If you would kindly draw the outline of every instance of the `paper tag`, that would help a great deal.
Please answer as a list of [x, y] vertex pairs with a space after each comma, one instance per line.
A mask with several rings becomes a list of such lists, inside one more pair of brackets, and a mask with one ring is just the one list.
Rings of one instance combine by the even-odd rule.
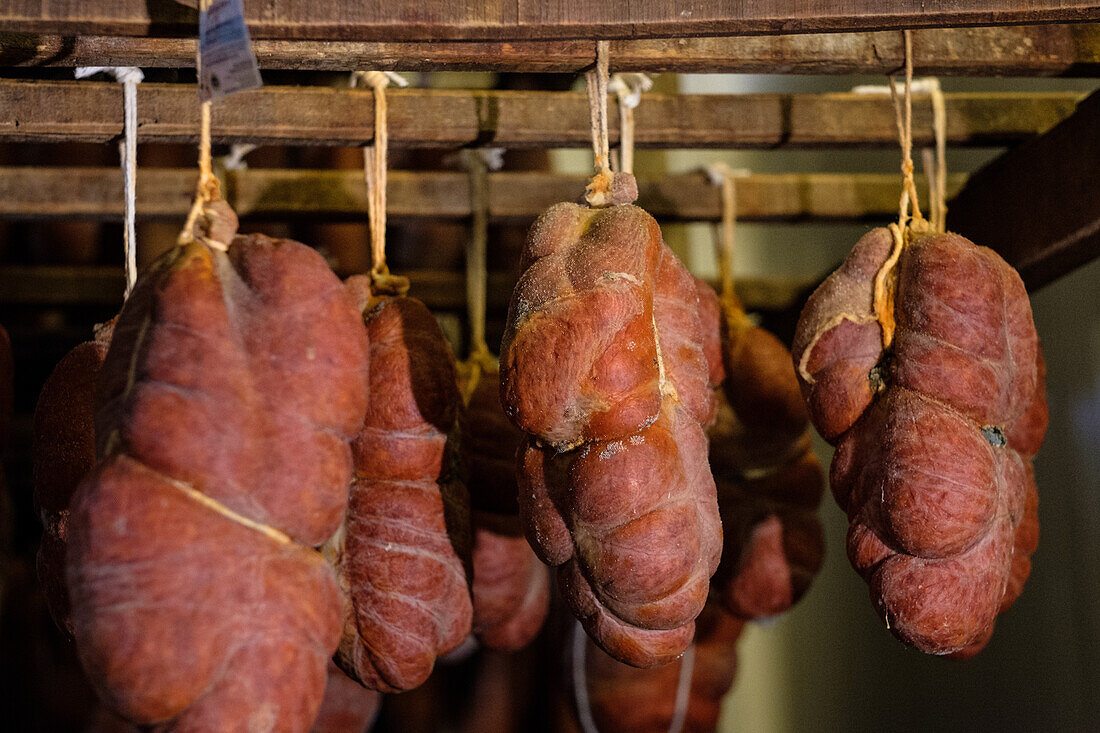
[[259, 88], [262, 84], [257, 62], [244, 19], [242, 0], [214, 0], [207, 9], [200, 13], [200, 55], [199, 90], [200, 100], [205, 101], [225, 96], [243, 90]]

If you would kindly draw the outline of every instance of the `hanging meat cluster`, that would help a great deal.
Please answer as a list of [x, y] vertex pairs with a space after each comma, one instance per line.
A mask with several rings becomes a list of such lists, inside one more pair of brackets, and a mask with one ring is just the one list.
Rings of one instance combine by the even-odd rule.
[[34, 501], [43, 529], [37, 560], [38, 577], [51, 615], [68, 638], [73, 632], [65, 573], [65, 556], [69, 535], [69, 505], [78, 485], [96, 464], [95, 419], [95, 393], [96, 383], [110, 345], [115, 321], [97, 327], [94, 339], [77, 346], [58, 363], [44, 384], [39, 396], [34, 418], [33, 443]]
[[774, 336], [753, 324], [730, 289], [720, 299], [708, 285], [697, 280], [679, 285], [696, 287], [710, 387], [714, 389], [717, 416], [710, 428], [710, 463], [717, 486], [724, 536], [722, 559], [711, 581], [709, 602], [697, 621], [692, 654], [660, 668], [639, 670], [620, 663], [590, 645], [586, 653], [587, 696], [593, 720], [602, 732], [640, 733], [673, 730], [711, 732], [717, 725], [721, 701], [734, 683], [737, 667], [737, 643], [746, 621], [779, 615], [799, 600], [820, 568], [824, 552], [823, 533], [816, 512], [823, 489], [821, 469], [811, 449], [807, 420], [790, 354]]
[[[319, 255], [302, 244], [255, 235], [232, 238], [236, 218], [223, 206], [209, 236], [232, 243], [227, 252], [192, 241], [167, 254], [146, 272], [121, 313], [94, 388], [96, 464], [72, 495], [63, 534], [71, 627], [83, 665], [105, 701], [130, 720], [144, 724], [172, 723], [177, 729], [244, 729], [251, 726], [309, 729], [325, 687], [325, 664], [339, 636], [341, 603], [332, 572], [314, 548], [334, 532], [343, 514], [351, 463], [349, 443], [366, 407], [366, 342], [353, 305]], [[90, 353], [74, 375], [56, 374], [60, 386], [79, 384], [95, 369], [100, 353]], [[60, 514], [64, 503], [56, 493], [39, 504], [51, 514]], [[39, 424], [46, 424], [57, 405], [41, 404]]]
[[534, 225], [523, 254], [524, 272], [512, 296], [501, 358], [501, 398], [509, 418], [529, 435], [520, 457], [520, 507], [529, 540], [543, 561], [558, 568], [559, 586], [569, 607], [600, 646], [622, 661], [644, 667], [668, 663], [688, 647], [721, 551], [721, 530], [702, 426], [712, 413], [694, 288], [669, 290], [689, 275], [663, 243], [656, 221], [629, 202], [637, 196], [632, 176], [615, 175], [610, 207], [594, 209], [566, 203], [553, 206]]
[[707, 342], [711, 384], [716, 387], [717, 420], [710, 431], [710, 464], [715, 476], [725, 537], [722, 562], [712, 584], [712, 592], [729, 613], [746, 620], [777, 616], [799, 600], [820, 568], [824, 553], [824, 538], [817, 512], [823, 490], [821, 467], [813, 451], [806, 412], [803, 405], [790, 353], [774, 335], [752, 323], [732, 289], [719, 299], [710, 287], [699, 281], [701, 313], [711, 339]]
[[868, 584], [875, 608], [897, 638], [925, 652], [966, 657], [978, 652], [991, 636], [995, 619], [1020, 593], [1038, 537], [1037, 497], [1031, 465], [1047, 426], [1043, 364], [1027, 295], [1018, 274], [993, 252], [954, 234], [922, 234], [890, 227], [872, 230], [857, 243], [846, 261], [808, 300], [798, 325], [794, 353], [809, 414], [822, 436], [837, 447], [830, 474], [834, 497], [849, 517], [848, 556]]
[[455, 424], [460, 400], [453, 354], [434, 318], [421, 301], [398, 295], [372, 294], [371, 278], [355, 275], [345, 285], [360, 305], [370, 342], [370, 403], [352, 446], [355, 471], [342, 528], [323, 549], [335, 567], [349, 604], [336, 661], [346, 673], [366, 686], [384, 692], [398, 692], [419, 686], [430, 674], [437, 657], [458, 646], [470, 631], [472, 610], [468, 586], [469, 508], [467, 491], [452, 469], [452, 451], [447, 439]]
[[695, 636], [691, 650], [679, 659], [658, 668], [640, 669], [620, 663], [588, 642], [584, 672], [588, 705], [592, 719], [600, 733], [665, 733], [674, 729], [687, 733], [710, 733], [716, 729], [722, 700], [732, 687], [738, 668], [737, 645], [745, 623], [710, 602], [697, 619]]
[[499, 374], [495, 359], [475, 357], [466, 364], [465, 389], [466, 405], [461, 417], [461, 457], [470, 494], [473, 535], [473, 632], [482, 645], [501, 651], [513, 651], [524, 647], [538, 634], [549, 611], [549, 572], [532, 551], [524, 535], [519, 515], [515, 457], [524, 435], [507, 420], [500, 403]]
[[342, 605], [332, 572], [313, 548], [333, 533], [344, 511], [351, 458], [348, 444], [366, 407], [366, 339], [355, 308], [321, 258], [305, 245], [256, 235], [233, 237], [237, 221], [228, 207], [216, 203], [206, 212], [204, 237], [231, 244], [227, 252], [194, 241], [163, 256], [143, 276], [119, 318], [65, 357], [46, 382], [35, 414], [35, 498], [45, 529], [38, 570], [53, 617], [76, 641], [81, 660], [107, 704], [132, 721], [184, 730], [269, 728], [308, 730], [325, 690], [325, 664], [338, 640]]

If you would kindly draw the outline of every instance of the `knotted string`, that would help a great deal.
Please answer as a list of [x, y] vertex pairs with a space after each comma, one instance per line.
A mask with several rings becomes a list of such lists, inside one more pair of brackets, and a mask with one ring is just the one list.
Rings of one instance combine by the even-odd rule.
[[909, 223], [909, 208], [912, 207], [912, 219], [917, 222], [924, 220], [919, 207], [918, 194], [914, 178], [914, 166], [912, 158], [912, 78], [913, 74], [912, 53], [912, 40], [911, 31], [904, 29], [904, 68], [905, 72], [904, 93], [904, 100], [899, 99], [894, 78], [890, 77], [890, 91], [895, 109], [895, 117], [902, 154], [901, 170], [903, 175], [903, 186], [899, 204], [898, 228], [903, 230]]
[[596, 174], [591, 180], [586, 188], [585, 200], [592, 206], [602, 206], [610, 189], [613, 175], [610, 168], [607, 109], [607, 96], [609, 76], [609, 41], [596, 41], [596, 65], [586, 73], [586, 85]]
[[[195, 198], [177, 242], [181, 246], [200, 240], [206, 246], [223, 251], [227, 251], [229, 243], [220, 241], [209, 235], [213, 229], [214, 221], [219, 215], [209, 209], [207, 204], [220, 200], [220, 184], [213, 170], [211, 135], [211, 100], [200, 102], [200, 126], [198, 162], [199, 168], [199, 177], [196, 188]], [[202, 63], [201, 44], [196, 44], [196, 70], [201, 74]], [[196, 238], [196, 226], [202, 217], [202, 228], [205, 233]], [[200, 11], [208, 9], [212, 0], [200, 0]]]
[[352, 73], [352, 87], [366, 85], [372, 89], [374, 104], [374, 139], [372, 145], [364, 146], [364, 171], [368, 197], [368, 211], [372, 265], [370, 273], [373, 292], [377, 294], [403, 295], [407, 292], [409, 285], [407, 278], [392, 276], [387, 265], [385, 252], [388, 131], [385, 89], [392, 80], [403, 86], [405, 80], [392, 72], [367, 71]]
[[119, 143], [120, 163], [123, 175], [124, 197], [124, 258], [126, 279], [125, 298], [129, 297], [137, 278], [135, 220], [136, 216], [137, 86], [144, 78], [142, 71], [136, 67], [80, 67], [75, 70], [76, 78], [81, 79], [102, 72], [110, 74], [123, 85], [124, 107], [124, 137]]
[[620, 171], [633, 174], [635, 117], [634, 110], [640, 103], [642, 93], [652, 88], [652, 81], [647, 75], [639, 73], [614, 74], [609, 83], [609, 89], [617, 95], [620, 123]]

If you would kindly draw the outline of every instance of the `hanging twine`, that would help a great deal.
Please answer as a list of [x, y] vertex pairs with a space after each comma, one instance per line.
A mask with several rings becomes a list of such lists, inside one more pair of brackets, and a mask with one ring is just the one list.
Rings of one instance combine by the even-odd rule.
[[613, 76], [610, 80], [608, 87], [617, 96], [620, 122], [620, 170], [625, 173], [632, 174], [634, 157], [634, 133], [635, 129], [634, 110], [640, 103], [642, 94], [652, 88], [653, 82], [647, 75], [639, 73], [620, 73]]
[[392, 80], [400, 86], [407, 84], [403, 78], [391, 72], [370, 71], [352, 73], [352, 87], [368, 86], [372, 89], [374, 102], [374, 140], [372, 145], [364, 146], [364, 171], [368, 197], [368, 210], [372, 264], [371, 274], [372, 292], [376, 294], [402, 296], [408, 291], [409, 279], [391, 275], [387, 266], [385, 253], [388, 133], [385, 89]]
[[494, 363], [494, 359], [485, 339], [485, 327], [487, 264], [486, 258], [490, 199], [489, 194], [488, 171], [500, 167], [501, 159], [498, 149], [464, 151], [463, 162], [469, 173], [471, 217], [471, 231], [466, 250], [466, 289], [468, 316], [470, 332], [470, 362], [477, 368], [483, 369]]
[[137, 86], [144, 78], [142, 71], [136, 67], [81, 67], [76, 69], [75, 75], [78, 80], [99, 73], [109, 73], [123, 86], [124, 106], [124, 137], [119, 143], [120, 163], [123, 175], [124, 197], [124, 256], [126, 279], [125, 299], [129, 297], [137, 278], [135, 221], [136, 213], [137, 98]]
[[899, 205], [898, 227], [903, 230], [909, 223], [909, 208], [911, 203], [912, 211], [912, 219], [914, 223], [924, 221], [920, 210], [917, 190], [914, 178], [914, 166], [912, 158], [912, 78], [913, 74], [912, 51], [912, 32], [904, 29], [904, 68], [905, 72], [904, 99], [899, 99], [894, 78], [890, 77], [890, 91], [895, 109], [895, 119], [898, 130], [902, 156], [901, 168], [903, 176], [903, 187]]
[[731, 169], [725, 162], [717, 162], [703, 168], [712, 184], [720, 187], [721, 203], [721, 222], [716, 239], [716, 250], [719, 275], [720, 291], [723, 301], [728, 300], [734, 295], [734, 278], [733, 271], [736, 218], [736, 178], [749, 175], [749, 171], [742, 169]]
[[946, 108], [944, 96], [938, 78], [927, 78], [922, 81], [927, 88], [931, 101], [933, 113], [933, 128], [935, 144], [935, 167], [930, 166], [931, 151], [926, 151], [925, 170], [929, 181], [930, 195], [931, 225], [934, 231], [941, 233], [946, 232], [946, 185], [947, 177], [946, 154]]
[[610, 167], [607, 110], [607, 96], [609, 76], [609, 63], [608, 59], [609, 41], [596, 41], [596, 65], [586, 73], [586, 82], [596, 173], [587, 186], [585, 197], [590, 206], [601, 206], [606, 204], [613, 177]]
[[[226, 252], [229, 243], [219, 240], [230, 236], [220, 237], [212, 235], [220, 215], [210, 204], [221, 199], [219, 182], [213, 170], [211, 135], [211, 101], [200, 102], [200, 125], [198, 162], [199, 174], [194, 201], [177, 241], [180, 246], [198, 241], [212, 248]], [[201, 44], [198, 44], [196, 52], [196, 69], [201, 72]], [[201, 0], [200, 9], [209, 8], [209, 0]]]

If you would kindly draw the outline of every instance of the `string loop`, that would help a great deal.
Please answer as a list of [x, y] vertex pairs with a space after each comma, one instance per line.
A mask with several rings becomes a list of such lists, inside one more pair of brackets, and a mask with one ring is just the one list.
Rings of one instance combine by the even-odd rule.
[[374, 110], [374, 143], [363, 148], [365, 181], [368, 193], [368, 212], [372, 261], [371, 279], [374, 294], [396, 295], [401, 296], [407, 292], [409, 285], [407, 278], [392, 276], [387, 265], [385, 252], [388, 131], [385, 89], [392, 81], [401, 86], [407, 84], [403, 78], [393, 72], [371, 71], [354, 71], [351, 78], [351, 86], [368, 86], [373, 90]]
[[609, 41], [596, 41], [596, 62], [594, 67], [586, 73], [586, 87], [589, 106], [592, 139], [593, 143], [595, 175], [586, 188], [585, 197], [590, 206], [601, 206], [607, 203], [613, 176], [610, 167], [607, 110], [607, 96], [609, 77]]
[[231, 145], [230, 153], [222, 158], [221, 164], [225, 171], [236, 171], [248, 169], [247, 161], [243, 159], [258, 147], [256, 144], [246, 143], [235, 143]]
[[620, 125], [620, 155], [621, 161], [620, 170], [625, 173], [632, 174], [634, 157], [634, 110], [640, 103], [643, 92], [648, 91], [652, 88], [653, 82], [647, 75], [640, 73], [621, 73], [613, 75], [609, 83], [609, 90], [615, 93], [618, 101]]
[[136, 246], [136, 205], [137, 85], [145, 79], [143, 73], [138, 67], [80, 67], [75, 70], [75, 77], [79, 79], [86, 78], [97, 73], [107, 73], [113, 76], [117, 82], [123, 85], [124, 107], [124, 135], [119, 144], [120, 163], [123, 176], [124, 198], [124, 237], [123, 241], [126, 284], [124, 297], [128, 298], [137, 279]]

